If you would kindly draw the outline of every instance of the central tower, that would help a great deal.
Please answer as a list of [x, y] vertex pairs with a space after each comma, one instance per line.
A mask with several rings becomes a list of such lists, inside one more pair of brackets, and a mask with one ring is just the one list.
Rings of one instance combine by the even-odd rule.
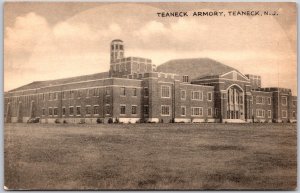
[[120, 59], [124, 58], [124, 46], [123, 41], [119, 39], [116, 39], [111, 42], [110, 54], [111, 52], [110, 62], [111, 64], [117, 62], [118, 59]]

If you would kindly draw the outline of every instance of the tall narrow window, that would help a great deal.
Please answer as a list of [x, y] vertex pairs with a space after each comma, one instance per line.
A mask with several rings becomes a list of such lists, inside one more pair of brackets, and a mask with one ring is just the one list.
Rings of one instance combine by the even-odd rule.
[[184, 100], [186, 99], [186, 91], [185, 90], [181, 90], [181, 99]]
[[137, 114], [137, 106], [132, 106], [132, 114], [135, 114], [133, 115]]
[[66, 114], [66, 108], [64, 107], [62, 107], [62, 116], [65, 116]]
[[77, 106], [76, 109], [76, 115], [79, 116], [81, 115], [81, 110], [80, 106]]
[[56, 106], [53, 110], [54, 112], [54, 116], [58, 116], [58, 108]]
[[144, 96], [148, 97], [149, 95], [149, 90], [146, 86], [146, 88], [144, 88]]
[[268, 97], [267, 99], [268, 105], [271, 105], [271, 97]]
[[106, 95], [110, 95], [111, 93], [111, 88], [110, 87], [106, 87], [105, 89], [105, 93]]
[[126, 94], [126, 92], [125, 87], [121, 87], [120, 90], [120, 94], [121, 96], [125, 96]]
[[185, 106], [181, 106], [181, 116], [186, 116], [186, 107]]
[[137, 88], [133, 88], [133, 96], [137, 96]]
[[51, 116], [53, 115], [53, 112], [51, 107], [49, 107], [48, 110], [48, 115]]
[[106, 115], [110, 115], [111, 109], [109, 104], [108, 103], [105, 107], [105, 111]]
[[212, 115], [212, 108], [208, 108], [207, 111], [207, 116], [211, 117]]
[[120, 115], [125, 115], [126, 113], [126, 105], [120, 105]]
[[166, 105], [162, 105], [161, 108], [161, 115], [165, 116], [169, 116], [170, 114], [170, 106]]
[[208, 101], [212, 101], [212, 94], [213, 93], [209, 92], [207, 94], [207, 99]]
[[93, 110], [93, 114], [95, 115], [99, 115], [99, 110], [100, 112], [99, 107], [99, 105], [94, 105]]
[[69, 112], [70, 116], [73, 116], [74, 114], [74, 107], [72, 106], [70, 107], [69, 108]]
[[282, 104], [283, 106], [287, 106], [287, 97], [285, 96], [283, 97], [282, 98]]
[[70, 92], [70, 98], [73, 99], [74, 97], [74, 91], [72, 89]]
[[287, 118], [287, 111], [286, 110], [282, 110], [282, 118]]
[[146, 105], [144, 107], [144, 114], [147, 115], [149, 114], [149, 107], [150, 106]]
[[170, 98], [170, 86], [161, 86], [161, 97], [164, 98]]
[[86, 105], [85, 109], [86, 113], [87, 116], [88, 114], [88, 117], [91, 113], [91, 106], [90, 105]]

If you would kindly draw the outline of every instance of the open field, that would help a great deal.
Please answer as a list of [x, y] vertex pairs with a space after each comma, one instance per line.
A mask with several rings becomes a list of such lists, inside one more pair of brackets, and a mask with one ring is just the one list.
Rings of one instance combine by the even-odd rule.
[[98, 125], [46, 124], [5, 124], [5, 185], [10, 189], [296, 189], [296, 124], [115, 124], [111, 125], [105, 124]]

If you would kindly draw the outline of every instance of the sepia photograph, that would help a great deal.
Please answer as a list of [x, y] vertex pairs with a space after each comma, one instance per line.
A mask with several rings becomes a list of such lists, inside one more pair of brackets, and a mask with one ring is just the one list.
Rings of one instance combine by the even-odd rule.
[[4, 190], [297, 190], [297, 4], [292, 2], [210, 2], [54, 2], [4, 2], [3, 39], [4, 81]]

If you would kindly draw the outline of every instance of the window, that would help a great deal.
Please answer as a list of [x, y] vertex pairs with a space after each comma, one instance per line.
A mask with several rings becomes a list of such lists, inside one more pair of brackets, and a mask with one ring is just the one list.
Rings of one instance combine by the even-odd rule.
[[207, 111], [207, 116], [212, 117], [212, 108], [208, 108]]
[[263, 102], [263, 97], [261, 96], [257, 96], [256, 99], [256, 104], [263, 104], [264, 100]]
[[144, 107], [144, 114], [147, 115], [149, 114], [149, 107], [150, 106], [146, 105]]
[[261, 109], [256, 109], [256, 117], [259, 117], [264, 118], [265, 116], [265, 111]]
[[[82, 96], [81, 90], [77, 90], [77, 98], [81, 98]], [[88, 90], [88, 89], [87, 88], [87, 90]]]
[[48, 114], [50, 117], [53, 113], [52, 108], [50, 106], [48, 109]]
[[100, 88], [94, 88], [93, 96], [99, 96], [100, 94]]
[[111, 112], [110, 105], [108, 103], [105, 107], [105, 111], [106, 115], [110, 115], [110, 110]]
[[181, 99], [184, 100], [186, 99], [186, 91], [185, 90], [181, 90]]
[[45, 94], [43, 92], [42, 97], [42, 98], [45, 102]]
[[222, 99], [226, 99], [227, 98], [226, 93], [223, 93], [222, 95]]
[[271, 105], [271, 97], [268, 97], [267, 100], [268, 105]]
[[216, 118], [217, 116], [218, 118], [218, 108], [215, 108], [214, 114]]
[[54, 100], [58, 100], [58, 93], [54, 93]]
[[42, 111], [42, 116], [45, 116], [46, 112], [45, 108], [43, 108]]
[[93, 110], [93, 114], [95, 115], [99, 115], [99, 105], [94, 105]]
[[120, 94], [121, 96], [125, 96], [126, 94], [126, 92], [125, 87], [121, 87], [120, 90]]
[[74, 98], [74, 91], [72, 89], [70, 92], [70, 97], [68, 98], [72, 98], [70, 99]]
[[146, 86], [144, 89], [144, 96], [148, 97], [149, 95], [149, 90]]
[[90, 115], [91, 113], [91, 106], [90, 105], [86, 105], [85, 110], [86, 111], [86, 115]]
[[292, 117], [295, 118], [296, 118], [296, 112], [294, 110], [292, 113]]
[[297, 103], [297, 101], [292, 101], [293, 106], [296, 107]]
[[192, 116], [203, 116], [203, 108], [201, 107], [192, 107]]
[[49, 93], [48, 98], [50, 100], [52, 100], [52, 93]]
[[120, 105], [120, 113], [121, 115], [125, 115], [126, 113], [126, 105]]
[[282, 118], [287, 118], [287, 111], [286, 110], [282, 110]]
[[164, 98], [170, 98], [170, 86], [161, 86], [161, 97]]
[[56, 106], [53, 110], [54, 112], [54, 116], [58, 116], [58, 108]]
[[82, 107], [78, 106], [76, 108], [76, 115], [79, 116], [81, 115], [81, 108]]
[[137, 114], [137, 106], [132, 106], [131, 113], [131, 114], [135, 114], [133, 115]]
[[209, 92], [207, 94], [207, 99], [208, 101], [212, 101], [212, 94], [213, 93]]
[[73, 116], [74, 114], [74, 107], [72, 106], [68, 108], [70, 109], [69, 110], [70, 116]]
[[65, 116], [66, 114], [66, 108], [64, 107], [62, 107], [62, 116]]
[[283, 96], [285, 97], [282, 97], [282, 104], [283, 106], [287, 106], [287, 97]]
[[186, 116], [186, 107], [185, 106], [181, 106], [181, 116]]
[[62, 99], [65, 99], [66, 98], [66, 94], [63, 90], [62, 95]]
[[137, 96], [137, 88], [133, 88], [133, 96]]
[[192, 100], [203, 100], [203, 93], [199, 91], [192, 91]]
[[183, 82], [189, 82], [189, 76], [188, 75], [184, 75], [183, 78]]
[[[86, 90], [83, 90], [84, 95], [85, 93], [86, 98], [89, 98], [90, 96], [90, 90], [88, 89], [84, 89]], [[79, 94], [78, 98], [80, 98], [82, 94], [77, 93]]]
[[110, 87], [106, 87], [105, 89], [105, 93], [106, 95], [110, 95], [111, 93], [111, 88]]
[[268, 118], [271, 118], [272, 116], [271, 110], [268, 110]]
[[170, 106], [164, 105], [162, 105], [161, 108], [161, 115], [165, 116], [169, 116], [170, 114]]

